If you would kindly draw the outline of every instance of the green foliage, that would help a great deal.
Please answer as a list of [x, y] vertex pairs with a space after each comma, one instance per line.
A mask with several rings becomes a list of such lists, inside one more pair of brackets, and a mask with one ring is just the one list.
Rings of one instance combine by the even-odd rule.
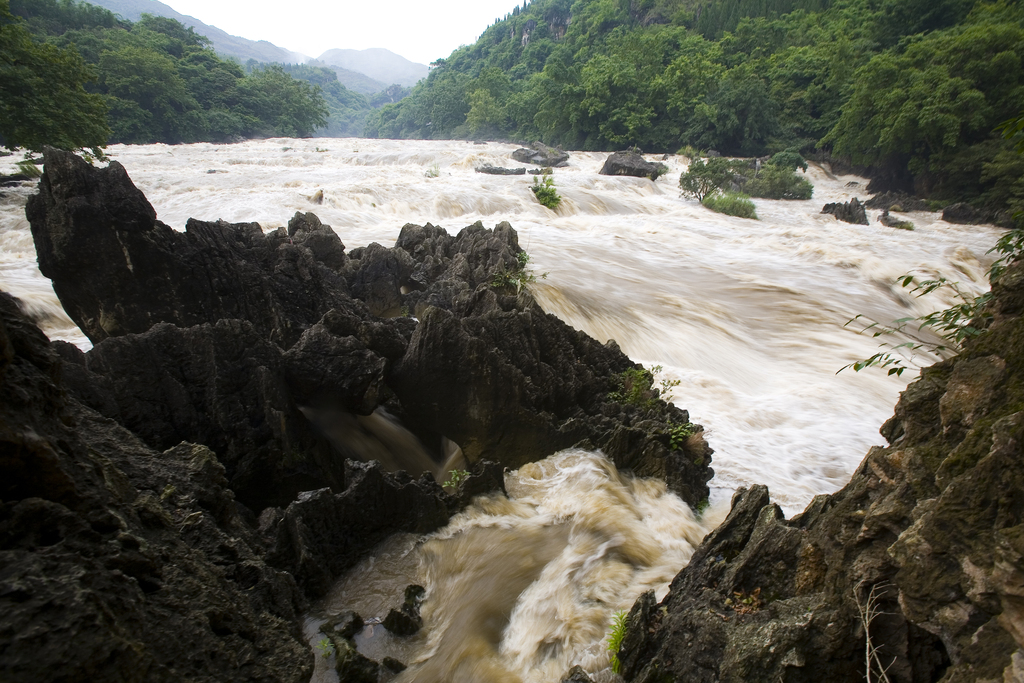
[[717, 212], [733, 216], [757, 220], [756, 208], [747, 195], [733, 192], [726, 192], [707, 195], [701, 203], [706, 207]]
[[692, 423], [688, 422], [680, 425], [672, 425], [669, 431], [671, 448], [673, 450], [677, 450], [681, 448], [688, 438], [697, 433], [697, 426]]
[[735, 173], [733, 162], [723, 158], [713, 158], [706, 160], [698, 158], [692, 161], [687, 171], [681, 175], [679, 184], [683, 195], [692, 197], [701, 202], [709, 195], [726, 186], [732, 181]]
[[621, 663], [618, 657], [618, 653], [621, 648], [622, 643], [629, 625], [628, 613], [622, 609], [614, 614], [613, 619], [608, 635], [608, 644], [607, 649], [611, 652], [610, 661], [613, 672], [617, 674], [621, 674]]
[[374, 107], [373, 100], [383, 98], [382, 104], [402, 90], [399, 85], [389, 88], [393, 94], [389, 95], [387, 90], [369, 98], [365, 95], [347, 88], [338, 81], [337, 72], [330, 68], [305, 64], [285, 64], [280, 67], [293, 78], [319, 88], [321, 96], [327, 109], [326, 123], [315, 131], [317, 135], [328, 137], [358, 137], [362, 135], [367, 117]]
[[801, 200], [810, 199], [813, 193], [813, 185], [805, 178], [798, 176], [794, 170], [788, 166], [774, 165], [770, 163], [762, 167], [755, 177], [749, 179], [744, 186], [744, 192], [751, 197], [774, 199]]
[[[209, 40], [171, 18], [146, 16], [134, 23], [118, 19], [110, 13], [72, 0], [15, 0], [16, 8], [34, 34], [30, 41], [24, 27], [0, 18], [0, 69], [4, 69], [0, 85], [1, 133], [4, 144], [39, 149], [44, 143], [72, 149], [88, 147], [99, 157], [99, 147], [109, 142], [127, 143], [221, 141], [257, 136], [308, 136], [326, 124], [327, 108], [318, 86], [292, 78], [279, 66], [259, 67], [247, 73], [234, 63], [221, 60], [209, 47]], [[7, 0], [1, 0], [0, 14], [6, 16]]]
[[799, 152], [793, 148], [789, 148], [772, 156], [768, 162], [770, 166], [778, 167], [794, 171], [798, 168], [806, 172], [808, 168], [807, 162]]
[[541, 176], [536, 176], [533, 183], [530, 188], [536, 197], [539, 203], [551, 210], [557, 209], [561, 202], [561, 197], [555, 188], [553, 178], [546, 173], [542, 175], [543, 181], [541, 183]]
[[424, 173], [425, 177], [430, 178], [436, 178], [440, 176], [440, 171], [439, 164], [435, 163], [427, 169]]
[[465, 470], [454, 469], [449, 472], [447, 480], [441, 485], [447, 488], [456, 488], [465, 480], [470, 476], [470, 472]]
[[23, 160], [16, 164], [19, 174], [24, 175], [30, 178], [38, 178], [42, 176], [42, 171], [33, 160]]
[[[911, 292], [920, 297], [941, 288], [950, 289], [959, 302], [949, 308], [918, 317], [901, 318], [886, 326], [859, 314], [846, 325], [867, 321], [859, 332], [870, 332], [874, 338], [889, 338], [896, 335], [910, 337], [909, 341], [893, 344], [884, 341], [880, 346], [884, 349], [866, 359], [859, 360], [842, 367], [837, 373], [848, 368], [858, 371], [870, 367], [878, 367], [886, 370], [888, 375], [900, 376], [915, 361], [916, 353], [923, 350], [941, 358], [947, 358], [960, 352], [965, 342], [983, 333], [992, 315], [985, 310], [992, 297], [991, 291], [972, 298], [960, 288], [958, 283], [941, 278], [916, 282], [912, 275], [904, 275], [897, 281], [904, 287], [913, 287]], [[1024, 257], [1024, 228], [1017, 228], [1004, 234], [991, 251], [1001, 254], [989, 269], [989, 281], [996, 281], [1005, 270], [1007, 264]], [[920, 332], [929, 330], [944, 341], [937, 343], [921, 338]]]
[[101, 97], [87, 92], [84, 85], [94, 80], [95, 75], [73, 48], [60, 48], [33, 38], [22, 21], [11, 14], [7, 0], [0, 0], [0, 146], [12, 149], [20, 147], [39, 152], [46, 145], [72, 150], [89, 149], [96, 157], [103, 157], [101, 149], [106, 143], [110, 132], [106, 122], [106, 107]]
[[317, 649], [324, 658], [328, 658], [335, 654], [335, 647], [332, 641], [327, 637], [322, 637], [317, 644]]
[[678, 381], [670, 380], [662, 381], [660, 390], [654, 387], [656, 375], [660, 373], [662, 368], [659, 364], [649, 369], [641, 367], [629, 368], [618, 375], [615, 379], [615, 388], [607, 395], [610, 400], [646, 409], [654, 406], [662, 395], [662, 390], [666, 391], [678, 385]]
[[527, 285], [535, 283], [538, 278], [546, 280], [547, 272], [537, 275], [528, 266], [531, 257], [524, 251], [520, 251], [517, 255], [517, 261], [516, 266], [510, 269], [503, 266], [492, 276], [491, 286], [501, 290], [514, 289], [518, 295]]

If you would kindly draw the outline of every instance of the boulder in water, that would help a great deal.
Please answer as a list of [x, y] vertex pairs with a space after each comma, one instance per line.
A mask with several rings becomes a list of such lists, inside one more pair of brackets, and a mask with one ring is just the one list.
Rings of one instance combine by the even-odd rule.
[[603, 175], [644, 177], [654, 180], [669, 170], [665, 164], [648, 162], [643, 158], [642, 154], [634, 150], [616, 151], [608, 157], [599, 173]]
[[489, 165], [483, 165], [485, 166], [476, 167], [475, 172], [480, 173], [494, 175], [525, 175], [526, 171], [525, 167], [515, 168], [497, 167]]
[[838, 220], [850, 223], [857, 224], [868, 225], [869, 223], [864, 207], [856, 197], [847, 202], [843, 203], [829, 203], [824, 206], [821, 213], [830, 214], [834, 215]]
[[561, 150], [550, 147], [540, 142], [534, 142], [527, 148], [519, 148], [512, 153], [512, 158], [523, 163], [528, 163], [546, 167], [564, 167], [568, 165], [569, 154]]

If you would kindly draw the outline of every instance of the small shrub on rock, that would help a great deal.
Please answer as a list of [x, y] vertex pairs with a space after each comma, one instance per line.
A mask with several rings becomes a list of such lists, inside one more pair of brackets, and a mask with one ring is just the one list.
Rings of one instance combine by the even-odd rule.
[[706, 197], [701, 203], [711, 210], [733, 216], [757, 220], [755, 205], [746, 194], [728, 192], [727, 193], [713, 194]]

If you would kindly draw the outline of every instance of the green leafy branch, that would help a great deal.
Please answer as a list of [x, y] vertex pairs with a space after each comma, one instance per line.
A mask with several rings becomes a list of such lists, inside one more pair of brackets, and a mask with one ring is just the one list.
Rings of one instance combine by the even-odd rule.
[[471, 475], [467, 470], [452, 469], [449, 473], [448, 479], [442, 484], [443, 487], [448, 488], [456, 488]]
[[621, 674], [621, 663], [618, 657], [618, 652], [620, 649], [629, 624], [628, 615], [626, 611], [622, 610], [614, 614], [608, 637], [608, 650], [612, 653], [610, 657], [610, 661], [613, 672], [617, 674]]
[[[857, 372], [868, 367], [878, 367], [886, 370], [888, 375], [900, 376], [914, 360], [917, 352], [924, 351], [944, 359], [959, 353], [967, 341], [983, 333], [992, 317], [986, 309], [992, 298], [992, 292], [987, 292], [975, 297], [964, 291], [957, 282], [952, 282], [942, 277], [917, 282], [913, 275], [903, 275], [896, 281], [904, 288], [913, 286], [911, 292], [919, 298], [942, 288], [951, 289], [959, 302], [948, 308], [917, 317], [900, 318], [887, 325], [872, 321], [861, 329], [860, 333], [870, 332], [874, 338], [902, 335], [912, 337], [909, 341], [893, 345], [887, 342], [880, 344], [885, 349], [868, 358], [848, 364], [837, 372], [850, 368]], [[1002, 256], [993, 263], [988, 272], [990, 282], [998, 280], [1009, 263], [1024, 255], [1024, 229], [1018, 228], [1005, 233], [988, 253], [997, 252]], [[917, 335], [927, 329], [942, 339], [941, 343], [931, 342]], [[847, 327], [860, 320], [871, 320], [865, 316], [858, 315], [846, 323]], [[916, 324], [916, 330], [911, 329]]]

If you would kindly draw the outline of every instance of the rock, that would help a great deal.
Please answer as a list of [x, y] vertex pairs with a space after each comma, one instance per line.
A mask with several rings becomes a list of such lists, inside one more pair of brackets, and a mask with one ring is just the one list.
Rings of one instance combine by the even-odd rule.
[[942, 219], [947, 222], [958, 224], [971, 224], [984, 222], [985, 218], [981, 211], [966, 203], [955, 203], [944, 208], [942, 212]]
[[10, 175], [0, 175], [0, 187], [12, 187], [27, 182], [32, 182], [36, 181], [36, 178], [25, 174], [12, 174]]
[[668, 168], [665, 164], [648, 162], [643, 157], [641, 153], [632, 150], [616, 151], [608, 157], [599, 173], [603, 175], [643, 177], [655, 180], [661, 175], [667, 172]]
[[562, 678], [560, 683], [593, 683], [591, 678], [581, 666], [575, 664]]
[[845, 203], [829, 203], [824, 206], [821, 213], [830, 214], [834, 215], [838, 220], [850, 223], [867, 225], [869, 224], [864, 207], [857, 198], [855, 198]]
[[324, 623], [321, 627], [321, 631], [326, 634], [335, 634], [339, 637], [351, 641], [364, 628], [364, 622], [361, 616], [351, 611], [345, 611]]
[[0, 295], [0, 498], [0, 632], [5, 634], [0, 660], [4, 680], [13, 683], [46, 680], [102, 680], [117, 683], [151, 680], [307, 682], [314, 664], [297, 621], [307, 606], [292, 577], [265, 564], [261, 543], [227, 485], [224, 470], [207, 447], [183, 443], [162, 453], [149, 448], [130, 433], [75, 401], [60, 384], [62, 362], [42, 333], [21, 314], [12, 297]]
[[512, 154], [512, 158], [522, 163], [528, 163], [540, 166], [549, 167], [564, 167], [568, 165], [569, 154], [559, 149], [552, 148], [540, 142], [535, 142], [528, 148], [522, 148], [515, 150]]
[[960, 355], [923, 370], [921, 378], [908, 386], [882, 432], [890, 446], [872, 448], [845, 488], [835, 494], [817, 496], [803, 513], [786, 521], [761, 486], [737, 494], [727, 521], [703, 541], [659, 605], [650, 595], [635, 603], [622, 649], [626, 681], [661, 680], [824, 680], [853, 683], [864, 680], [865, 627], [857, 612], [873, 592], [880, 610], [867, 631], [894, 683], [930, 680], [963, 681], [1014, 680], [1024, 639], [1024, 616], [1019, 597], [1024, 567], [1024, 509], [1017, 502], [1024, 487], [1024, 473], [1017, 465], [1024, 450], [1024, 416], [1019, 398], [1024, 394], [1024, 345], [1020, 341], [1024, 303], [1024, 262], [1017, 262], [993, 284], [992, 321], [986, 332], [968, 342]]
[[900, 220], [899, 218], [893, 217], [889, 214], [889, 209], [885, 209], [880, 215], [878, 220], [882, 224], [889, 227], [906, 230], [914, 230], [915, 226], [912, 222]]
[[364, 554], [390, 535], [400, 531], [422, 534], [441, 528], [458, 508], [458, 501], [444, 492], [428, 473], [416, 481], [404, 472], [386, 473], [380, 462], [362, 463], [348, 460], [346, 478], [349, 487], [341, 493], [333, 493], [328, 489], [305, 492], [285, 509], [267, 508], [260, 514], [259, 525], [268, 547], [267, 561], [280, 570], [289, 572], [312, 599], [326, 595], [336, 577], [357, 564]]
[[380, 674], [380, 665], [376, 662], [359, 653], [354, 644], [347, 640], [335, 637], [330, 637], [335, 647], [335, 667], [339, 680], [348, 683], [378, 683]]
[[385, 656], [381, 661], [381, 665], [389, 671], [395, 674], [400, 673], [408, 667], [405, 664], [391, 657]]
[[525, 167], [514, 168], [497, 167], [489, 165], [485, 165], [480, 167], [476, 167], [475, 172], [494, 175], [525, 175], [526, 171]]
[[400, 636], [410, 636], [419, 631], [423, 624], [420, 614], [420, 609], [426, 590], [420, 585], [408, 585], [405, 590], [403, 604], [400, 609], [391, 609], [383, 621], [384, 627], [394, 634]]
[[292, 237], [282, 229], [265, 235], [258, 224], [189, 221], [183, 234], [156, 220], [155, 212], [118, 162], [112, 162], [106, 169], [96, 169], [72, 154], [48, 148], [44, 155], [47, 168], [40, 182], [40, 192], [29, 199], [25, 210], [31, 225], [41, 272], [51, 279], [65, 310], [94, 344], [112, 336], [145, 332], [161, 321], [184, 327], [238, 318], [249, 320], [261, 336], [286, 348], [332, 307], [344, 307], [349, 299], [344, 280], [302, 243], [310, 236], [318, 253], [338, 254], [323, 245], [330, 237], [324, 230], [296, 230]]
[[902, 192], [885, 192], [874, 195], [863, 204], [866, 208], [886, 210], [899, 212], [908, 211], [931, 211], [928, 202], [924, 200]]

